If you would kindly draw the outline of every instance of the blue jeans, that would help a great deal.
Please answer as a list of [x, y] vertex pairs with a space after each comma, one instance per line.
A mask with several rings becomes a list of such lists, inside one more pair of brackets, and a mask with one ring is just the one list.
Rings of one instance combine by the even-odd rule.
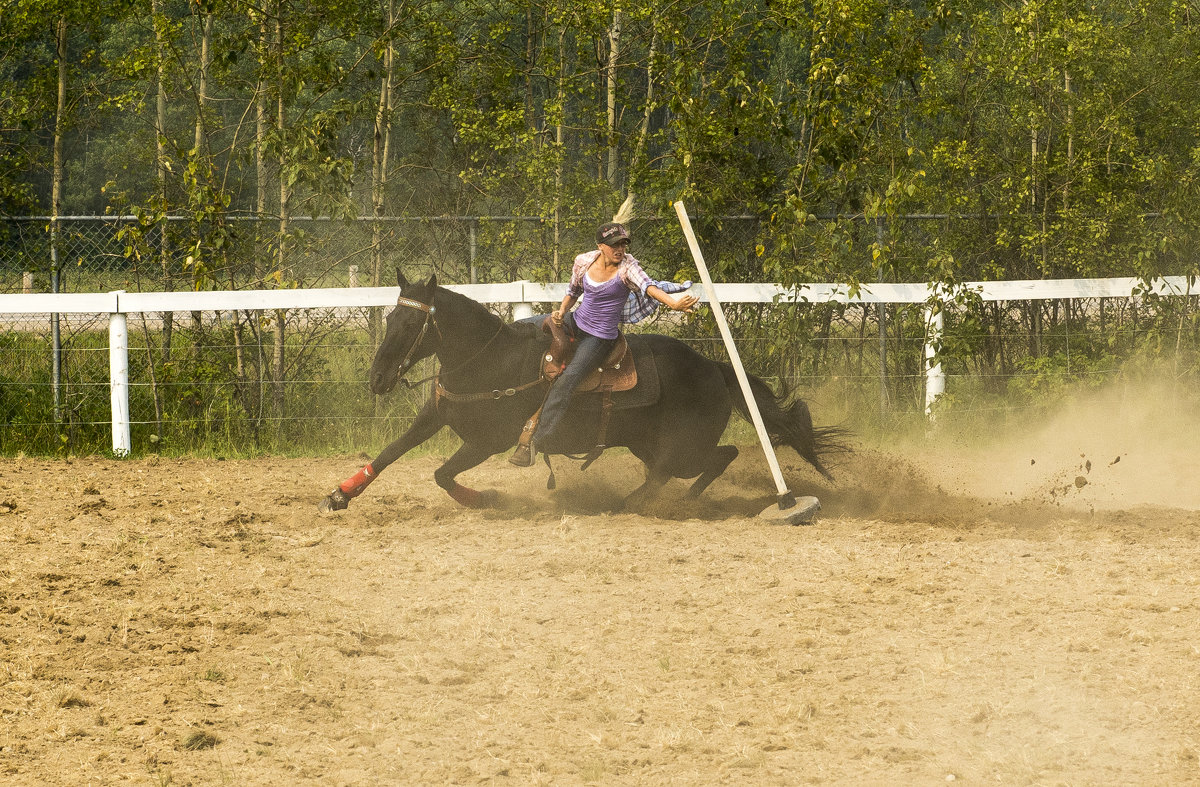
[[600, 366], [616, 345], [617, 339], [606, 339], [595, 336], [577, 327], [572, 313], [568, 313], [564, 320], [568, 333], [575, 337], [575, 353], [566, 368], [554, 382], [542, 407], [542, 411], [533, 438], [536, 450], [553, 449], [557, 430], [568, 407], [572, 394], [585, 377]]

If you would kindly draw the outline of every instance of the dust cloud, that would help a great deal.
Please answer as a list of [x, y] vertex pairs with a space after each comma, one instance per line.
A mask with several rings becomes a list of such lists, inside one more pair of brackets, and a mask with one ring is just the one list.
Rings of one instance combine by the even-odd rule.
[[1144, 505], [1191, 509], [1200, 508], [1200, 487], [1195, 484], [1196, 444], [1200, 429], [1200, 412], [1166, 382], [1122, 382], [1088, 394], [1075, 396], [1043, 417], [1028, 420], [1012, 419], [1005, 427], [968, 439], [955, 437], [928, 445], [924, 457], [914, 458], [932, 480], [948, 490], [980, 499], [1057, 504], [1084, 510], [1109, 510]]
[[[1176, 516], [1200, 509], [1200, 488], [1194, 483], [1197, 437], [1200, 433], [1200, 410], [1189, 404], [1168, 383], [1124, 383], [1080, 394], [1041, 414], [1019, 413], [992, 427], [969, 429], [937, 424], [922, 435], [874, 446], [867, 439], [850, 436], [851, 452], [828, 457], [836, 479], [829, 483], [788, 448], [778, 454], [789, 489], [797, 495], [815, 495], [823, 502], [823, 516], [940, 524], [1018, 523], [1024, 528], [1043, 527], [1064, 519], [1087, 519], [1139, 508], [1174, 510]], [[505, 496], [508, 514], [562, 512], [584, 516], [617, 510], [622, 498], [642, 482], [641, 464], [617, 450], [583, 474], [576, 463], [555, 459], [556, 480], [571, 493], [549, 497], [542, 487], [546, 474], [533, 471]], [[771, 475], [759, 446], [743, 443], [738, 460], [698, 501], [686, 497], [687, 482], [672, 481], [645, 513], [662, 519], [715, 521], [754, 516], [777, 500]], [[489, 468], [467, 473], [466, 480], [486, 484]]]
[[[852, 440], [854, 452], [832, 458], [835, 481], [829, 484], [789, 450], [779, 456], [789, 485], [797, 494], [814, 494], [822, 500], [825, 516], [875, 519], [879, 521], [966, 525], [1005, 522], [1028, 528], [1046, 527], [1064, 519], [1110, 518], [1134, 509], [1154, 509], [1173, 521], [1200, 509], [1200, 488], [1194, 483], [1197, 437], [1200, 433], [1200, 408], [1165, 378], [1163, 382], [1123, 380], [1104, 389], [1074, 394], [1047, 411], [1013, 411], [984, 427], [977, 421], [968, 428], [947, 418], [918, 435], [875, 443], [865, 436]], [[753, 503], [770, 503], [773, 489], [766, 464], [756, 446], [743, 446], [742, 455], [723, 479], [738, 489], [742, 502], [720, 500], [722, 484], [714, 485], [713, 503], [707, 510], [712, 517], [747, 514]], [[752, 491], [758, 494], [751, 500], [744, 496]]]

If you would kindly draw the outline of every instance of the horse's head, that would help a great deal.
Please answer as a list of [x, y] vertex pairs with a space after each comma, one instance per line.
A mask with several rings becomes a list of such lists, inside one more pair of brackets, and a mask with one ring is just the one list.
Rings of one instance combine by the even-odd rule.
[[423, 284], [408, 282], [398, 269], [397, 278], [401, 291], [396, 307], [386, 318], [386, 330], [371, 367], [368, 386], [375, 395], [389, 393], [411, 366], [421, 359], [434, 353], [437, 332], [434, 317], [433, 299], [437, 284], [435, 275]]

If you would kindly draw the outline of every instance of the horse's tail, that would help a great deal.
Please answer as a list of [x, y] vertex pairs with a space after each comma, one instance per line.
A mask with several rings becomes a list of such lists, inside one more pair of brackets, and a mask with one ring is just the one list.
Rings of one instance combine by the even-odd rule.
[[[822, 463], [821, 456], [850, 450], [845, 441], [848, 432], [842, 427], [814, 428], [809, 410], [804, 401], [797, 398], [787, 404], [788, 393], [777, 396], [762, 379], [747, 373], [748, 380], [767, 432], [773, 446], [789, 445], [827, 479], [833, 480], [832, 476]], [[733, 367], [727, 363], [718, 363], [737, 410], [748, 421], [751, 417]]]

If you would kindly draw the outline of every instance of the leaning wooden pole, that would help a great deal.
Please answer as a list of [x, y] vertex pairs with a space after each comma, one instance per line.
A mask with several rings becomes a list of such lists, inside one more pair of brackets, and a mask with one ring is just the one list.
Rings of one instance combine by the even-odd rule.
[[808, 498], [804, 506], [797, 507], [797, 500], [793, 493], [788, 489], [748, 379], [693, 229], [682, 201], [675, 201], [674, 206], [697, 268], [712, 311], [746, 402], [747, 408], [763, 449], [777, 489], [778, 512], [784, 512], [784, 519], [797, 522], [810, 520], [820, 507], [815, 498]]

